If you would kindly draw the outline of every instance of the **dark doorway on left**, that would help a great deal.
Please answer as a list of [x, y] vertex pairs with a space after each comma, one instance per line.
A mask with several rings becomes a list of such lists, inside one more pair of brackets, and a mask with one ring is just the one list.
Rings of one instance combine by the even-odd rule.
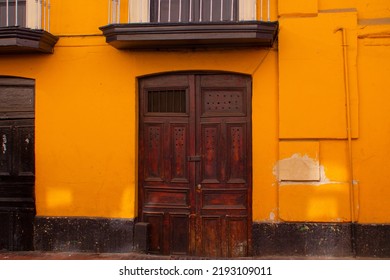
[[22, 78], [0, 76], [0, 250], [20, 251], [33, 250], [33, 225], [35, 214], [35, 194], [34, 190], [35, 176], [35, 139], [34, 135], [35, 119], [34, 101], [35, 93], [35, 84], [34, 80]]

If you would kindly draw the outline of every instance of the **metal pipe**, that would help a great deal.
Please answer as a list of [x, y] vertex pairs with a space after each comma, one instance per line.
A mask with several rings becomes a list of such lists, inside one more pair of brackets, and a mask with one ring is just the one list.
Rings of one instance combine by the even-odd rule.
[[348, 45], [346, 33], [346, 28], [341, 28], [335, 31], [342, 31], [343, 62], [344, 74], [344, 84], [345, 96], [346, 110], [347, 132], [348, 151], [349, 179], [349, 192], [350, 208], [351, 230], [351, 244], [352, 250], [354, 255], [356, 255], [356, 241], [355, 224], [357, 220], [355, 212], [355, 192], [354, 181], [353, 162], [352, 139], [352, 132], [351, 109], [351, 101], [349, 83], [349, 78], [348, 55]]
[[347, 47], [348, 47], [345, 28], [341, 28], [342, 34], [343, 53], [344, 69], [344, 76], [345, 94], [346, 108], [347, 130], [348, 147], [349, 161], [350, 197], [351, 217], [351, 221], [355, 223], [355, 216], [354, 205], [355, 197], [354, 199], [353, 170], [352, 144], [351, 121], [350, 96], [349, 81], [348, 82], [349, 77], [348, 60], [348, 51]]

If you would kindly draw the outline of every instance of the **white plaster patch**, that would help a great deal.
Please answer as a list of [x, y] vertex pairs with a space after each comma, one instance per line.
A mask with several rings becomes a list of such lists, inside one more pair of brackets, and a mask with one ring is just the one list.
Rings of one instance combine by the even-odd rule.
[[303, 155], [295, 153], [291, 157], [279, 160], [278, 164], [278, 177], [280, 181], [320, 181], [320, 168], [319, 161], [310, 157], [307, 155]]
[[[304, 184], [313, 185], [334, 184], [341, 183], [339, 182], [331, 181], [326, 175], [324, 166], [319, 164], [319, 162], [311, 158], [306, 155], [302, 156], [299, 154], [295, 154], [291, 157], [286, 159], [279, 160], [274, 166], [273, 171], [274, 176], [279, 180], [279, 186], [288, 185], [294, 185], [298, 184], [300, 185]], [[290, 178], [290, 180], [284, 179], [280, 176], [281, 166], [281, 162], [284, 169], [288, 167], [292, 168], [285, 174], [290, 174], [294, 172], [294, 168], [300, 168], [298, 167], [304, 168], [308, 166], [315, 169], [319, 168], [318, 169], [319, 174], [314, 177], [319, 179], [317, 180], [292, 180], [291, 178], [297, 178], [294, 174]], [[298, 164], [294, 164], [295, 159], [299, 159], [300, 162]], [[289, 161], [292, 160], [292, 164], [290, 165]]]

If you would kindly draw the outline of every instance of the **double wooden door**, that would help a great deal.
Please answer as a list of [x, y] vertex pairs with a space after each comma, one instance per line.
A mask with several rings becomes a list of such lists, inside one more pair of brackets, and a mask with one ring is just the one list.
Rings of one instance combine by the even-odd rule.
[[250, 254], [252, 220], [251, 213], [252, 194], [251, 141], [251, 80], [248, 76], [228, 74], [171, 74], [140, 79], [139, 158], [139, 220], [151, 224], [150, 252], [160, 254], [181, 254], [214, 257], [236, 257]]

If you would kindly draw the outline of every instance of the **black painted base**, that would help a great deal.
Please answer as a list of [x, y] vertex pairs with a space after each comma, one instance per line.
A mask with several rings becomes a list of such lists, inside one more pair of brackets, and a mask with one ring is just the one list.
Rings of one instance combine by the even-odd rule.
[[355, 236], [356, 244], [356, 252], [357, 256], [367, 257], [386, 258], [390, 258], [390, 224], [356, 224]]
[[253, 255], [258, 256], [269, 256], [273, 255], [282, 256], [303, 256], [308, 257], [313, 256], [346, 257], [367, 257], [390, 258], [390, 224], [384, 224], [325, 223], [253, 223]]
[[120, 219], [98, 218], [42, 217], [36, 217], [35, 222], [35, 237], [34, 235], [35, 250], [48, 251], [97, 252], [101, 253], [110, 252], [129, 252], [133, 250], [134, 219]]
[[[390, 258], [390, 224], [320, 223], [308, 223], [253, 223], [252, 243], [254, 256], [278, 256], [309, 257], [313, 256], [348, 257]], [[142, 240], [134, 240], [135, 224], [133, 219], [86, 218], [76, 217], [36, 217], [34, 232], [34, 249], [40, 251], [101, 252], [119, 252], [144, 251]]]
[[33, 244], [33, 226], [35, 211], [35, 209], [21, 208], [10, 208], [6, 209], [2, 208], [0, 210], [0, 250], [15, 251], [30, 251], [34, 249]]

